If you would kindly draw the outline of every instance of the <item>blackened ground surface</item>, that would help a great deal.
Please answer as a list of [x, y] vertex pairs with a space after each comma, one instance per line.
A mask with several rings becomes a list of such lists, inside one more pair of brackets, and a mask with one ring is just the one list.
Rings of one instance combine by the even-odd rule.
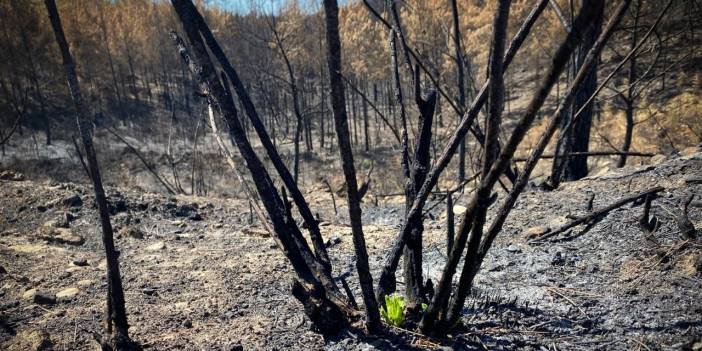
[[[486, 260], [460, 326], [445, 339], [429, 339], [392, 327], [384, 338], [363, 337], [353, 330], [327, 340], [309, 330], [309, 322], [288, 290], [294, 274], [270, 237], [250, 218], [248, 204], [241, 200], [186, 197], [171, 198], [121, 189], [109, 189], [121, 265], [132, 337], [144, 346], [159, 350], [229, 350], [240, 345], [245, 349], [430, 349], [444, 347], [459, 349], [617, 349], [680, 349], [698, 347], [702, 330], [702, 241], [683, 239], [672, 217], [683, 198], [692, 193], [702, 195], [702, 154], [698, 153], [682, 157], [674, 157], [651, 166], [631, 167], [566, 184], [556, 191], [546, 192], [533, 188], [523, 194]], [[0, 273], [0, 348], [20, 350], [49, 339], [56, 350], [95, 349], [91, 333], [100, 331], [106, 292], [104, 261], [91, 188], [77, 185], [40, 183], [29, 181], [0, 181], [0, 264], [8, 273]], [[637, 225], [642, 205], [627, 205], [608, 214], [598, 222], [536, 244], [527, 242], [525, 233], [543, 227], [552, 228], [568, 221], [567, 215], [584, 215], [590, 192], [595, 194], [594, 209], [605, 206], [620, 198], [656, 185], [667, 188], [653, 203], [652, 213], [662, 224], [654, 234], [645, 234]], [[337, 199], [340, 216], [334, 217], [329, 195], [311, 193], [313, 211], [321, 213], [323, 236], [334, 243], [330, 249], [336, 275], [351, 272], [350, 282], [358, 297], [350, 230], [346, 223], [344, 199]], [[379, 208], [364, 204], [364, 220], [372, 267], [376, 278], [384, 254], [397, 232], [403, 210], [400, 206]], [[441, 204], [426, 222], [425, 273], [436, 282], [445, 260], [445, 214]], [[36, 304], [31, 301], [29, 290], [59, 295], [55, 304]], [[72, 236], [84, 237], [83, 245], [72, 245], [41, 238]], [[690, 218], [699, 230], [702, 225], [702, 208], [690, 207]], [[81, 198], [83, 206], [75, 206], [75, 194]]]

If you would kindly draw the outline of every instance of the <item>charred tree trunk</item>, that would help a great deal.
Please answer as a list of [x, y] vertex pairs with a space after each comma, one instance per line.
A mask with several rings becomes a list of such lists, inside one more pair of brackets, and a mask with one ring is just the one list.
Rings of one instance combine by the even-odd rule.
[[[595, 91], [597, 87], [597, 60], [595, 60], [589, 74], [577, 92], [568, 116], [563, 120], [555, 154], [565, 156], [554, 159], [552, 170], [550, 187], [557, 188], [561, 180], [573, 181], [584, 177], [588, 175], [587, 156], [583, 155], [570, 157], [566, 156], [572, 153], [588, 151], [590, 131], [592, 122], [593, 105], [586, 102]], [[602, 21], [603, 13], [601, 13], [588, 29], [582, 42], [573, 58], [572, 64], [575, 72], [579, 71], [587, 54], [598, 37], [602, 29]], [[572, 122], [574, 128], [567, 131], [563, 128]], [[590, 6], [589, 0], [583, 1], [583, 6]], [[580, 115], [575, 119], [579, 110]]]
[[[634, 96], [635, 82], [637, 78], [637, 74], [636, 70], [637, 66], [637, 58], [635, 53], [629, 61], [629, 69], [627, 77], [628, 83], [627, 95], [621, 97], [625, 105], [625, 117], [626, 119], [624, 140], [620, 151], [627, 153], [630, 149], [633, 137], [634, 119]], [[631, 38], [631, 46], [633, 50], [637, 43], [637, 32], [639, 19], [640, 3], [638, 0], [634, 12], [634, 21]], [[626, 166], [627, 155], [623, 154], [619, 158], [616, 166], [620, 168]]]
[[[454, 44], [457, 73], [458, 105], [459, 110], [464, 110], [465, 106], [465, 83], [463, 57], [461, 46], [460, 24], [456, 0], [451, 0], [452, 19], [453, 29], [453, 40]], [[458, 180], [459, 183], [463, 182], [465, 178], [465, 155], [466, 153], [465, 140], [462, 140], [459, 147]], [[458, 116], [460, 121], [461, 116]]]
[[[414, 200], [420, 187], [424, 182], [430, 166], [430, 151], [432, 135], [432, 126], [438, 94], [433, 90], [426, 99], [421, 96], [420, 85], [420, 70], [415, 68], [415, 101], [419, 110], [419, 128], [410, 170], [410, 177], [407, 189], [407, 198], [406, 205], [408, 209]], [[412, 228], [411, 233], [406, 244], [404, 254], [404, 272], [407, 302], [407, 307], [410, 311], [419, 312], [422, 303], [426, 303], [426, 294], [423, 283], [422, 257], [423, 241], [423, 222], [421, 217], [413, 222], [405, 224]]]
[[86, 155], [89, 173], [93, 186], [101, 224], [103, 244], [106, 252], [108, 289], [109, 294], [107, 303], [110, 313], [107, 317], [108, 327], [113, 324], [114, 327], [110, 341], [104, 345], [117, 350], [137, 350], [141, 348], [128, 337], [128, 327], [122, 283], [119, 269], [118, 254], [114, 246], [113, 235], [113, 230], [110, 222], [108, 206], [101, 178], [95, 150], [93, 144], [91, 132], [92, 128], [92, 122], [89, 117], [88, 109], [83, 100], [73, 59], [66, 39], [63, 30], [59, 14], [54, 0], [45, 0], [45, 4], [57, 43], [60, 49], [68, 85], [75, 108], [77, 125]]
[[345, 105], [345, 97], [342, 76], [341, 45], [339, 36], [338, 5], [336, 0], [324, 0], [324, 6], [326, 29], [328, 70], [330, 79], [332, 106], [340, 154], [347, 187], [347, 198], [351, 223], [354, 246], [356, 254], [356, 265], [358, 273], [366, 311], [366, 324], [369, 331], [374, 333], [381, 327], [378, 305], [373, 292], [373, 285], [368, 263], [368, 256], [362, 227], [360, 201], [350, 140]]
[[[369, 125], [368, 104], [366, 100], [361, 98], [362, 102], [363, 127], [364, 131], [364, 149], [367, 153], [370, 149], [370, 144]], [[363, 88], [365, 91], [367, 84], [366, 85], [365, 83]]]
[[[498, 155], [500, 145], [498, 140], [504, 106], [504, 82], [503, 77], [504, 67], [502, 58], [504, 53], [506, 33], [511, 0], [499, 0], [493, 25], [493, 34], [488, 72], [490, 78], [488, 114], [486, 124], [486, 138], [482, 160], [481, 180], [485, 180], [493, 165]], [[472, 232], [468, 240], [467, 251], [465, 257], [463, 270], [465, 272], [475, 258], [483, 233], [483, 227], [486, 220], [487, 210], [490, 205], [491, 189], [483, 188], [476, 193], [477, 206], [473, 217]], [[450, 323], [456, 320], [463, 306], [466, 297], [469, 291], [469, 285], [464, 282], [464, 275], [462, 272], [458, 289], [448, 311], [444, 311], [444, 319]]]

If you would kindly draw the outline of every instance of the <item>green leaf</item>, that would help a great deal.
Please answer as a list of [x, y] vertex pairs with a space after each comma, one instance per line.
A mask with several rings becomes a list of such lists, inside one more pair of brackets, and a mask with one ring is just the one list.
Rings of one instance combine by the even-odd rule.
[[405, 302], [403, 298], [396, 295], [390, 296], [385, 296], [385, 307], [381, 307], [381, 315], [389, 324], [400, 327], [404, 323], [405, 319]]

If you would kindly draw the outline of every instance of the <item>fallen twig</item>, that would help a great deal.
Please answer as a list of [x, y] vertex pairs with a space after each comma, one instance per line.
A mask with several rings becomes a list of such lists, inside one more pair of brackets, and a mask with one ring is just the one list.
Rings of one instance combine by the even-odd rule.
[[[622, 156], [620, 155], [643, 157], [652, 157], [656, 155], [652, 153], [631, 152], [611, 151], [595, 151], [593, 152], [573, 152], [561, 155], [557, 155], [549, 154], [540, 156], [540, 159], [548, 159], [569, 157], [578, 156], [586, 156], [590, 157], [603, 156]], [[527, 158], [514, 158], [514, 162], [526, 162]]]
[[578, 217], [570, 222], [554, 230], [545, 233], [538, 237], [531, 239], [534, 241], [542, 240], [553, 237], [570, 229], [578, 225], [586, 223], [599, 218], [613, 210], [631, 202], [633, 202], [643, 197], [663, 191], [663, 187], [658, 186], [624, 198], [610, 205], [598, 210], [592, 212], [586, 216]]

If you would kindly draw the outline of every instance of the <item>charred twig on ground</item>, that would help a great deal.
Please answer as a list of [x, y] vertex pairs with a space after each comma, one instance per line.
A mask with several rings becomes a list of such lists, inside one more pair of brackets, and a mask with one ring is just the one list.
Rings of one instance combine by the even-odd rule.
[[694, 225], [691, 221], [688, 216], [689, 206], [694, 198], [695, 194], [690, 194], [686, 200], [684, 201], [682, 209], [679, 209], [679, 213], [673, 217], [674, 218], [682, 235], [686, 239], [695, 239], [697, 236], [697, 231]]
[[[572, 152], [565, 154], [555, 155], [551, 154], [543, 155], [539, 159], [548, 159], [561, 158], [575, 156], [586, 156], [590, 157], [599, 156], [622, 156], [620, 155], [643, 157], [652, 157], [656, 155], [652, 153], [632, 152], [610, 151], [594, 151], [592, 152]], [[515, 158], [513, 162], [526, 162], [528, 158]]]
[[645, 197], [644, 207], [643, 210], [642, 215], [639, 220], [639, 224], [646, 233], [651, 234], [658, 228], [658, 222], [657, 217], [650, 218], [650, 214], [651, 204], [655, 196], [654, 194], [650, 194]]
[[611, 211], [631, 202], [633, 202], [643, 197], [663, 191], [665, 188], [658, 186], [624, 198], [614, 203], [599, 210], [593, 212], [585, 216], [580, 217], [554, 230], [548, 232], [536, 238], [533, 238], [532, 241], [542, 240], [553, 237], [570, 229], [578, 225], [587, 223], [591, 221], [596, 220], [605, 215]]

